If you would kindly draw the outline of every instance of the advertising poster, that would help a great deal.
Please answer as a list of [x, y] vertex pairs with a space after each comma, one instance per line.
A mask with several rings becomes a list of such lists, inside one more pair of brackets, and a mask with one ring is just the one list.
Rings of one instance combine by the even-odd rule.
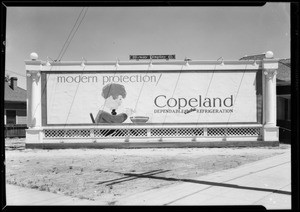
[[190, 124], [203, 123], [261, 123], [262, 92], [261, 87], [261, 72], [254, 70], [240, 71], [213, 71], [165, 72], [96, 72], [48, 72], [43, 74], [43, 84], [46, 89], [42, 97], [44, 104], [43, 112], [46, 116], [45, 124], [53, 125], [84, 124], [93, 124], [90, 114], [94, 117], [96, 124], [133, 124], [134, 117], [145, 119], [144, 123], [151, 124], [186, 123]]

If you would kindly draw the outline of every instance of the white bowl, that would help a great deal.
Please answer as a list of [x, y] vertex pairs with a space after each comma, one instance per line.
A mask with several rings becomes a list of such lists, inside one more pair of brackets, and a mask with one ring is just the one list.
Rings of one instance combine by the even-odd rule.
[[131, 121], [134, 123], [146, 123], [149, 119], [149, 117], [143, 116], [133, 116], [135, 117], [130, 117]]

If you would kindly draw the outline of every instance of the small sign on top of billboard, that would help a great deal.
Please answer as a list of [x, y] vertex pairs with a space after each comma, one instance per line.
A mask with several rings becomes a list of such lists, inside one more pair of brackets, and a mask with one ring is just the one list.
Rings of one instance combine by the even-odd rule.
[[142, 60], [157, 59], [163, 60], [176, 59], [176, 58], [175, 54], [171, 55], [130, 55], [129, 58], [131, 60]]

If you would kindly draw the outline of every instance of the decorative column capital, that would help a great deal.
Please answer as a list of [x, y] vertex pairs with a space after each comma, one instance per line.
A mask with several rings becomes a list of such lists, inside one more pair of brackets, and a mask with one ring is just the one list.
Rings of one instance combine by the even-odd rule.
[[276, 69], [265, 69], [264, 71], [264, 75], [265, 75], [267, 79], [273, 79], [274, 77], [275, 75], [276, 77], [277, 71]]
[[40, 77], [41, 74], [40, 71], [36, 70], [28, 70], [26, 75], [29, 77], [32, 77], [30, 76], [34, 77], [35, 76]]

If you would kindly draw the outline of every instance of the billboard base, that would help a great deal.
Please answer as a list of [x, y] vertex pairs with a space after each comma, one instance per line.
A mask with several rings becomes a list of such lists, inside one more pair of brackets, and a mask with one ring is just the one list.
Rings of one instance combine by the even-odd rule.
[[39, 149], [72, 149], [89, 148], [93, 149], [110, 148], [121, 148], [125, 149], [136, 148], [210, 148], [231, 147], [263, 147], [267, 146], [270, 147], [274, 147], [279, 146], [279, 142], [277, 141], [263, 142], [265, 141], [229, 141], [225, 142], [213, 141], [209, 141], [207, 142], [113, 142], [91, 143], [26, 143], [26, 148]]
[[271, 126], [265, 125], [263, 128], [263, 135], [264, 141], [270, 142], [271, 141], [278, 141], [279, 139], [279, 128], [276, 126]]
[[[26, 130], [26, 148], [104, 148], [159, 148], [202, 147], [243, 147], [266, 146], [279, 146], [279, 141], [276, 137], [276, 128], [267, 128], [259, 124], [247, 125], [242, 125], [150, 125], [120, 126], [112, 128], [110, 126], [73, 126], [63, 127], [59, 126], [53, 127], [33, 128]], [[266, 136], [271, 134], [274, 136], [271, 138]]]

